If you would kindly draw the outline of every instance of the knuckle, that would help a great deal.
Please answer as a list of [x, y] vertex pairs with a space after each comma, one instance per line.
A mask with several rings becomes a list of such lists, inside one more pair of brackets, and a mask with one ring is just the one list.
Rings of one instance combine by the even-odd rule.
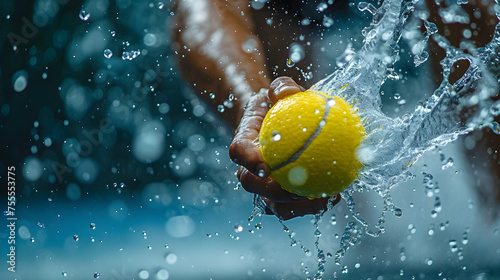
[[229, 152], [229, 156], [232, 161], [236, 163], [238, 163], [239, 152], [238, 151], [239, 147], [238, 143], [233, 140], [233, 141], [229, 147], [228, 152]]
[[249, 158], [248, 150], [247, 145], [248, 147], [248, 141], [244, 140], [236, 139], [236, 137], [230, 145], [228, 151], [230, 159], [234, 162], [240, 165], [247, 167], [247, 162]]
[[252, 193], [256, 193], [254, 183], [252, 179], [252, 175], [249, 171], [244, 168], [242, 168], [242, 170], [240, 173], [239, 180], [243, 188], [248, 192]]

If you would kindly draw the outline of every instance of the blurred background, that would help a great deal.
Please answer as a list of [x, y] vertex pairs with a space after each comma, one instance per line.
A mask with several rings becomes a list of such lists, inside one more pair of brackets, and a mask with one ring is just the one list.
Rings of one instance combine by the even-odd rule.
[[[239, 187], [235, 174], [236, 166], [228, 159], [227, 150], [233, 133], [210, 108], [200, 101], [178, 73], [176, 53], [171, 51], [170, 23], [174, 14], [170, 1], [94, 0], [55, 0], [13, 1], [0, 2], [0, 151], [1, 197], [7, 197], [7, 166], [16, 167], [16, 273], [8, 272], [8, 228], [3, 225], [0, 233], [1, 279], [302, 279], [313, 276], [317, 272], [316, 229], [311, 215], [283, 223], [291, 230], [287, 233], [276, 217], [264, 216], [249, 222], [253, 196]], [[401, 218], [386, 217], [386, 232], [377, 238], [365, 236], [348, 250], [339, 266], [332, 257], [338, 249], [345, 228], [354, 221], [343, 202], [325, 215], [319, 225], [321, 235], [319, 245], [327, 255], [324, 279], [500, 279], [500, 222], [493, 207], [486, 206], [473, 187], [478, 181], [478, 173], [464, 154], [462, 140], [429, 152], [410, 169], [416, 178], [393, 188], [393, 202], [404, 211]], [[343, 65], [353, 49], [362, 45], [361, 31], [371, 18], [359, 11], [357, 2], [347, 3], [336, 10], [320, 9], [329, 19], [322, 16], [322, 40], [315, 42], [314, 72], [304, 71], [304, 80], [313, 83]], [[405, 79], [384, 83], [383, 92], [384, 112], [397, 117], [433, 92], [432, 65], [428, 62], [415, 69], [404, 39], [399, 68]], [[361, 216], [373, 227], [383, 207], [383, 200], [374, 193], [355, 193], [356, 204]], [[314, 8], [323, 3], [328, 7], [327, 1], [309, 1]], [[298, 36], [286, 44], [304, 41]], [[261, 4], [252, 2], [253, 8], [262, 9]]]

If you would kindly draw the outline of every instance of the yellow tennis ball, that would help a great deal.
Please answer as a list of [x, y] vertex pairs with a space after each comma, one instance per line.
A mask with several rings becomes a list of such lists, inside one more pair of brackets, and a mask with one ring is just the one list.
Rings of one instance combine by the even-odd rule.
[[329, 96], [322, 92], [306, 91], [285, 97], [279, 101], [272, 107], [264, 118], [259, 137], [260, 151], [265, 162], [271, 169], [271, 176], [286, 190], [295, 194], [311, 198], [333, 196], [347, 188], [358, 177], [358, 170], [363, 166], [356, 156], [356, 150], [366, 135], [360, 117], [350, 104], [340, 97], [336, 96]]

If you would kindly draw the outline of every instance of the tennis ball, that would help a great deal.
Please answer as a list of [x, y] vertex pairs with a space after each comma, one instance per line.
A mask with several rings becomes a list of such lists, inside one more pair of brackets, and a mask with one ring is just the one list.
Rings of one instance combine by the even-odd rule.
[[278, 101], [268, 112], [264, 119], [259, 136], [259, 147], [262, 157], [271, 170], [271, 176], [287, 191], [310, 198], [333, 196], [347, 188], [358, 177], [358, 170], [363, 166], [356, 156], [356, 150], [366, 135], [360, 117], [350, 104], [340, 97], [336, 96], [329, 96], [325, 93], [312, 91], [305, 91], [288, 96]]

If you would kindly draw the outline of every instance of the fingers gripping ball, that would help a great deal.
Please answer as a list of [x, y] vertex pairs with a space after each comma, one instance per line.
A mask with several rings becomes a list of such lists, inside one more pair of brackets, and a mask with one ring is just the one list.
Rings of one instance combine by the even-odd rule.
[[345, 100], [337, 96], [329, 96], [321, 92], [305, 91], [284, 98], [277, 102], [269, 111], [264, 119], [259, 136], [260, 151], [264, 160], [271, 169], [271, 176], [286, 190], [293, 193], [311, 198], [333, 196], [347, 188], [358, 177], [358, 170], [363, 166], [356, 157], [355, 152], [366, 134], [359, 116]]

